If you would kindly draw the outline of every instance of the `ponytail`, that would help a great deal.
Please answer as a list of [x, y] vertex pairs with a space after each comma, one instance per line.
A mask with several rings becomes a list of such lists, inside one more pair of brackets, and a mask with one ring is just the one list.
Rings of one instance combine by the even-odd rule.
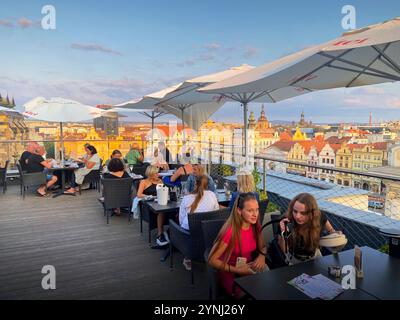
[[194, 201], [190, 207], [190, 214], [194, 213], [197, 208], [199, 204], [199, 203], [203, 197], [204, 193], [207, 189], [208, 185], [208, 177], [205, 175], [203, 175], [196, 178], [196, 182], [195, 187], [194, 194], [196, 194], [195, 200]]

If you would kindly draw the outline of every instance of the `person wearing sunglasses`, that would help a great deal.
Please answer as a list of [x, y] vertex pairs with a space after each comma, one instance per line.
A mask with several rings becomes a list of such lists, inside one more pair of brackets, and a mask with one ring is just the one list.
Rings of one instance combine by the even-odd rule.
[[280, 221], [280, 226], [281, 234], [278, 238], [279, 246], [284, 253], [291, 255], [291, 263], [295, 264], [301, 262], [306, 261], [321, 256], [319, 241], [322, 236], [336, 232], [324, 213], [319, 210], [316, 199], [311, 194], [305, 193], [301, 193], [291, 200], [285, 218]]

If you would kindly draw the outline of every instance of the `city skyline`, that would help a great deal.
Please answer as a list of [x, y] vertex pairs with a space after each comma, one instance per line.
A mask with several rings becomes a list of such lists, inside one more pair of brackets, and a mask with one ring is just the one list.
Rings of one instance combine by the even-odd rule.
[[[1, 50], [3, 76], [0, 80], [0, 93], [14, 96], [18, 107], [35, 96], [62, 96], [93, 105], [107, 103], [115, 104], [147, 94], [192, 77], [222, 70], [245, 63], [257, 66], [306, 47], [337, 37], [344, 31], [341, 26], [342, 7], [348, 3], [344, 1], [324, 3], [309, 1], [305, 4], [283, 2], [271, 8], [266, 1], [253, 1], [251, 5], [258, 10], [245, 10], [244, 5], [230, 6], [228, 1], [193, 3], [182, 6], [180, 1], [154, 1], [150, 3], [122, 1], [96, 3], [92, 1], [76, 4], [53, 1], [56, 12], [57, 30], [46, 31], [40, 28], [42, 3], [38, 1], [5, 1], [4, 5], [7, 9], [0, 14], [0, 33], [12, 50]], [[385, 120], [400, 119], [400, 85], [396, 83], [350, 89], [338, 89], [312, 93], [275, 104], [265, 105], [269, 119], [292, 121], [296, 119], [300, 110], [304, 110], [313, 123], [342, 122], [367, 122], [369, 113], [378, 114]], [[400, 12], [400, 4], [396, 1], [386, 1], [384, 6], [377, 1], [351, 1], [357, 12], [357, 28], [393, 18]], [[228, 103], [212, 116], [213, 121], [240, 122], [243, 116], [240, 104]], [[253, 103], [249, 109], [257, 112], [259, 106]], [[148, 21], [152, 21], [151, 28], [142, 28]], [[361, 118], [361, 110], [365, 114], [366, 120]], [[139, 121], [146, 120], [137, 115]], [[162, 15], [168, 9], [169, 15]]]

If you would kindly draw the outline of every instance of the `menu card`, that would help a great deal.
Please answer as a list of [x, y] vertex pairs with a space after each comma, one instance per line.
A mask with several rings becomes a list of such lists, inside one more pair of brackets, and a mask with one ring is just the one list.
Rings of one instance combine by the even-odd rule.
[[320, 274], [314, 276], [310, 276], [306, 274], [303, 274], [289, 281], [288, 284], [293, 286], [301, 291], [308, 296], [313, 299], [332, 300], [344, 291], [341, 285]]

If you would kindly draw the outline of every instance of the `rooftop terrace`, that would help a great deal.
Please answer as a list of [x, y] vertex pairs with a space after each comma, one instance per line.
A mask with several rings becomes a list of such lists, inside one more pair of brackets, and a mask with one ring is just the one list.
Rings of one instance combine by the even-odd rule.
[[[159, 261], [162, 251], [149, 249], [145, 236], [140, 235], [138, 220], [129, 225], [126, 216], [112, 217], [109, 225], [106, 224], [102, 209], [97, 200], [99, 194], [94, 190], [84, 191], [81, 196], [72, 197], [64, 196], [57, 198], [39, 198], [29, 192], [24, 201], [17, 186], [9, 186], [7, 194], [0, 194], [0, 299], [208, 299], [205, 266], [195, 265], [196, 276], [194, 288], [190, 286], [190, 273], [184, 269], [177, 256], [174, 270], [170, 271], [168, 261], [163, 263]], [[41, 286], [42, 277], [41, 270], [44, 265], [52, 265], [56, 268], [57, 290], [43, 290]]]

